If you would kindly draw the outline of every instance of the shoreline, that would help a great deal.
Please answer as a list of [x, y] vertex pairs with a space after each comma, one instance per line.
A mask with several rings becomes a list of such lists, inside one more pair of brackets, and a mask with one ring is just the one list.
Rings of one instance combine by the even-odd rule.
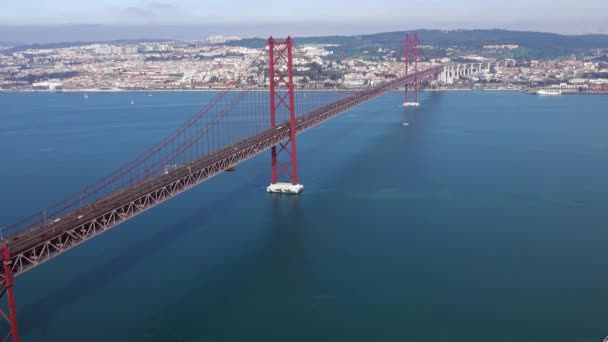
[[[225, 91], [227, 88], [195, 89], [188, 89], [183, 89], [118, 89], [80, 89], [58, 90], [16, 90], [0, 89], [0, 93], [72, 93], [76, 94], [97, 93], [149, 93], [172, 92], [218, 92]], [[535, 89], [515, 88], [510, 89], [506, 88], [483, 88], [473, 87], [471, 88], [448, 88], [420, 89], [420, 92], [431, 92], [435, 93], [446, 92], [464, 92], [473, 91], [496, 92], [518, 92], [535, 95]], [[334, 89], [295, 89], [298, 90], [303, 90], [311, 92], [357, 92], [365, 89], [353, 88], [338, 88]], [[561, 95], [608, 95], [608, 92], [597, 91], [575, 92], [566, 92]], [[269, 92], [269, 89], [251, 89], [248, 91], [263, 92]], [[241, 87], [236, 89], [228, 89], [229, 92], [236, 92], [246, 90]], [[402, 92], [403, 88], [392, 90], [391, 92]]]
[[425, 92], [457, 92], [472, 91], [476, 89], [471, 88], [436, 88], [434, 89], [423, 89], [420, 91]]
[[[139, 89], [81, 89], [75, 90], [71, 89], [67, 90], [6, 90], [0, 89], [0, 93], [138, 93], [171, 92], [218, 92], [227, 90], [226, 88], [196, 89], [191, 89], [186, 88], [182, 89], [149, 89], [145, 90]], [[333, 91], [358, 91], [363, 89], [354, 89], [341, 88], [337, 89], [306, 89], [306, 91], [330, 92]], [[269, 92], [269, 89], [251, 89], [247, 91]], [[227, 89], [230, 91], [242, 91], [247, 89], [239, 88]]]
[[[80, 89], [58, 90], [6, 90], [0, 89], [0, 93], [131, 93], [178, 92], [216, 92], [225, 91], [227, 88], [197, 89], [150, 89], [146, 90], [140, 89]], [[499, 89], [470, 88], [437, 88], [435, 89], [420, 89], [421, 92], [457, 92], [464, 91], [485, 90], [489, 91]], [[342, 92], [353, 92], [365, 90], [365, 88], [336, 88], [334, 89], [295, 89], [296, 91], [303, 90], [313, 92], [331, 92], [335, 91]], [[251, 89], [248, 91], [269, 92], [269, 89]], [[241, 91], [246, 89], [240, 88], [228, 89], [228, 91]], [[500, 89], [502, 91], [521, 91], [516, 89]], [[399, 92], [403, 91], [403, 88], [392, 90], [391, 92]]]

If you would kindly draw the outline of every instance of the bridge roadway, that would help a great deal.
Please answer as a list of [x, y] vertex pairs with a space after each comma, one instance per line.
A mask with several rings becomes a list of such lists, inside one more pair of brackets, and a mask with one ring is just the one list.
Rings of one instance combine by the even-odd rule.
[[[16, 233], [6, 238], [11, 252], [12, 270], [15, 277], [43, 263], [117, 225], [225, 171], [230, 168], [267, 150], [281, 142], [288, 141], [290, 133], [289, 121], [274, 128], [271, 128], [174, 169], [106, 197], [74, 211], [58, 219]], [[295, 133], [299, 134], [324, 122], [351, 108], [394, 89], [414, 82], [415, 74], [411, 74], [359, 92], [327, 105], [297, 118]], [[438, 75], [444, 70], [442, 66], [435, 66], [417, 73], [420, 79]], [[4, 270], [0, 274], [0, 286], [4, 281]]]

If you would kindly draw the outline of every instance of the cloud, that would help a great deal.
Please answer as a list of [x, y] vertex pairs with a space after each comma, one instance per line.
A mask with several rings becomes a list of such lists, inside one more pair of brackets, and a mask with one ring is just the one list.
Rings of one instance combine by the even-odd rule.
[[150, 8], [151, 9], [167, 10], [167, 9], [171, 10], [175, 10], [177, 9], [177, 5], [173, 3], [168, 2], [154, 1], [146, 1], [146, 7]]
[[175, 3], [167, 1], [146, 0], [142, 0], [139, 4], [125, 7], [113, 7], [108, 9], [112, 16], [121, 20], [132, 21], [130, 20], [149, 22], [154, 22], [166, 18], [168, 12], [175, 14], [179, 9]]
[[149, 9], [142, 7], [128, 6], [130, 7], [123, 8], [119, 10], [125, 14], [142, 16], [143, 17], [148, 16], [152, 13]]

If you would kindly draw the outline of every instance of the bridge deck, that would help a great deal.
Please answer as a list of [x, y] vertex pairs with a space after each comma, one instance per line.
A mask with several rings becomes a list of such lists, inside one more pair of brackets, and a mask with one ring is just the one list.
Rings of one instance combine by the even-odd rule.
[[[275, 128], [269, 129], [184, 165], [109, 196], [70, 213], [57, 220], [16, 233], [7, 238], [11, 253], [13, 274], [17, 276], [125, 221], [165, 201], [250, 158], [263, 152], [276, 145], [289, 139], [289, 124], [285, 123]], [[296, 126], [297, 135], [343, 112], [380, 95], [414, 81], [415, 74], [411, 74], [355, 94], [320, 108], [298, 118]], [[419, 72], [419, 79], [439, 74], [443, 69], [442, 65]], [[4, 280], [3, 270], [0, 274], [0, 285]]]

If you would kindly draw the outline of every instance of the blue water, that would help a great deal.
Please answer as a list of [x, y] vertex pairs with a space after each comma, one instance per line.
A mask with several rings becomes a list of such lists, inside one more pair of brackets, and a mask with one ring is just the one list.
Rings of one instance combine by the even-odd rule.
[[[357, 108], [298, 137], [302, 196], [286, 197], [265, 194], [269, 179], [269, 158], [266, 154], [239, 166], [236, 173], [224, 174], [16, 279], [16, 291], [20, 328], [24, 341], [562, 341], [598, 341], [608, 333], [608, 181], [608, 97], [537, 97], [514, 93], [469, 92], [424, 94], [419, 110], [400, 109], [401, 94], [390, 94]], [[0, 187], [1, 191], [0, 224], [8, 224], [77, 190], [124, 163], [174, 129], [208, 100], [212, 93], [90, 94], [86, 101], [81, 94], [0, 94]]]

